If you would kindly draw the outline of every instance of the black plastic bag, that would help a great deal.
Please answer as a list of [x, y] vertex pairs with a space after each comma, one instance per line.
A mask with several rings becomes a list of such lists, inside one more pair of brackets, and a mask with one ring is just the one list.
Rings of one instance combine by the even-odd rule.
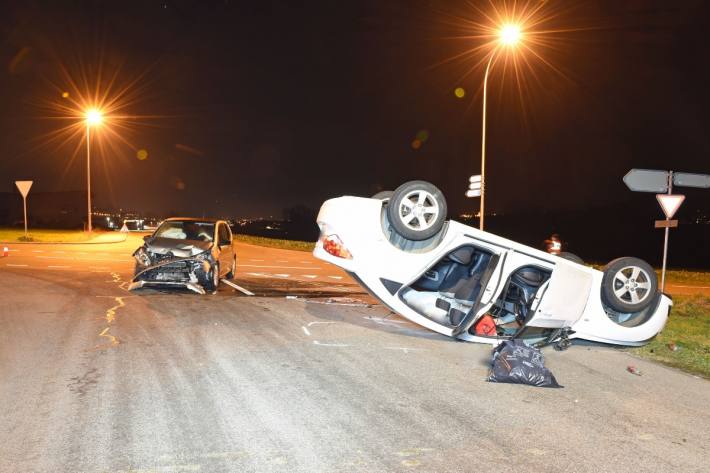
[[539, 349], [526, 345], [522, 340], [516, 339], [514, 340], [506, 340], [494, 349], [490, 372], [487, 381], [492, 382], [523, 384], [541, 387], [561, 388], [552, 374], [544, 365], [544, 357]]

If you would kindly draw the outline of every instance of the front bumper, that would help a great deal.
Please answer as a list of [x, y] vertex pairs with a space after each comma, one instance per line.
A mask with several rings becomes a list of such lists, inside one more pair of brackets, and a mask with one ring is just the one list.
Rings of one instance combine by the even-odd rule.
[[175, 258], [162, 261], [156, 264], [144, 267], [137, 271], [128, 287], [128, 291], [148, 286], [157, 287], [184, 287], [200, 294], [205, 294], [204, 282], [206, 282], [210, 271], [211, 265], [209, 260], [202, 258], [188, 257], [190, 258]]

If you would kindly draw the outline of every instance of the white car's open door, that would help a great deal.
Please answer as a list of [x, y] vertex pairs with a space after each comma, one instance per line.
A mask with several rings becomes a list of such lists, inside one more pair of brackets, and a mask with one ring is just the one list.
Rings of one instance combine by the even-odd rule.
[[592, 272], [583, 267], [563, 260], [556, 264], [548, 284], [540, 289], [533, 304], [534, 314], [525, 326], [548, 328], [562, 328], [571, 327], [581, 316], [586, 306], [592, 285]]

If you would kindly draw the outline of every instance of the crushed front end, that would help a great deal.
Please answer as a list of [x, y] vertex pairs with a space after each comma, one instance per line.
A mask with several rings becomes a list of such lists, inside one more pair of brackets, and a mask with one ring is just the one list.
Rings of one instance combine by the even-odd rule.
[[[147, 244], [139, 248], [133, 253], [136, 263], [134, 276], [128, 289], [132, 290], [148, 286], [159, 287], [184, 287], [200, 294], [206, 294], [205, 286], [209, 280], [210, 270], [214, 262], [210, 251], [206, 250], [196, 254], [187, 256], [180, 255], [176, 256], [172, 251], [155, 251]], [[184, 249], [180, 253], [184, 253]]]

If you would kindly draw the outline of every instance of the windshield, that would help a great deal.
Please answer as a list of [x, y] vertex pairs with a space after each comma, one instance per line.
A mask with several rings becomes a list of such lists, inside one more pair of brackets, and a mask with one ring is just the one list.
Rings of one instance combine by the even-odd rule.
[[183, 240], [193, 240], [211, 242], [213, 241], [215, 223], [210, 222], [188, 221], [166, 221], [157, 229], [154, 235], [156, 237]]

